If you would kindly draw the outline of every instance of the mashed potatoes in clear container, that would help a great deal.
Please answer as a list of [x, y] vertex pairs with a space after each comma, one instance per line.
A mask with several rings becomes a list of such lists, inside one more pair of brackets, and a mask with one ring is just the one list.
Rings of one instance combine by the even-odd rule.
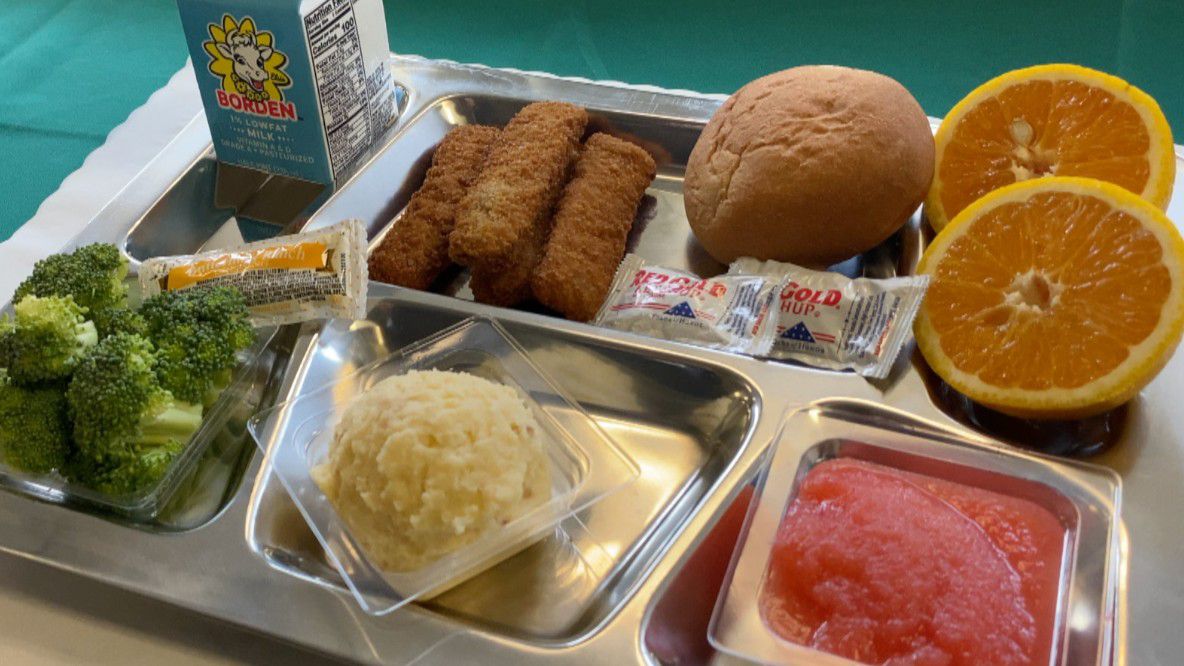
[[312, 469], [312, 476], [372, 561], [380, 569], [396, 572], [414, 571], [478, 539], [488, 531], [502, 527], [550, 499], [552, 490], [550, 464], [539, 425], [515, 389], [464, 372], [414, 371], [384, 379], [351, 401], [336, 427], [326, 460]]

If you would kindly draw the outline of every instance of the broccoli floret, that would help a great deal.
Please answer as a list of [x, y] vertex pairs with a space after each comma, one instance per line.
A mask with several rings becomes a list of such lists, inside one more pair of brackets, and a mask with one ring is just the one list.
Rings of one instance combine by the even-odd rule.
[[108, 310], [126, 306], [127, 288], [123, 281], [128, 272], [128, 263], [116, 246], [104, 243], [97, 243], [81, 247], [71, 253], [52, 255], [38, 262], [35, 266], [31, 275], [18, 286], [13, 298], [14, 303], [29, 295], [44, 297], [51, 296], [71, 296], [78, 305], [87, 309], [88, 316], [102, 329], [102, 321]]
[[179, 399], [194, 403], [207, 402], [216, 387], [224, 386], [235, 363], [235, 354], [253, 343], [255, 333], [249, 319], [250, 313], [240, 292], [231, 287], [209, 287], [159, 293], [146, 301], [139, 311], [147, 324], [147, 336], [157, 348], [156, 371], [162, 385]]
[[144, 448], [137, 456], [129, 458], [116, 457], [104, 458], [99, 460], [89, 459], [77, 454], [67, 463], [66, 472], [72, 480], [110, 495], [123, 495], [132, 494], [156, 484], [164, 475], [173, 461], [183, 448], [183, 444], [171, 440], [163, 445]]
[[29, 295], [14, 304], [15, 317], [0, 319], [0, 366], [5, 366], [12, 381], [22, 386], [67, 378], [85, 351], [98, 342], [95, 326], [85, 318], [83, 309], [69, 297], [52, 296], [42, 297]]
[[155, 372], [156, 359], [152, 344], [141, 336], [121, 333], [104, 338], [79, 363], [66, 391], [77, 454], [71, 465], [71, 474], [83, 483], [114, 494], [135, 492], [157, 481], [199, 426], [202, 414], [200, 406], [178, 401], [160, 385]]
[[147, 332], [147, 326], [144, 319], [137, 310], [129, 307], [118, 307], [107, 310], [101, 319], [95, 322], [99, 337], [105, 337], [120, 333], [125, 333], [146, 336]]
[[70, 426], [67, 416], [67, 404], [62, 389], [55, 387], [25, 388], [13, 385], [4, 377], [0, 375], [0, 449], [7, 464], [14, 468], [33, 473], [46, 473], [63, 466], [71, 449]]

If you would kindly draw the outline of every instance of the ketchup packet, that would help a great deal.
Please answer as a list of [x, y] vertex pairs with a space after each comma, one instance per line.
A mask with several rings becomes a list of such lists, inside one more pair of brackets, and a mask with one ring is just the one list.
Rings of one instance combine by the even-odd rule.
[[651, 265], [631, 253], [625, 257], [617, 271], [604, 304], [592, 322], [596, 325], [709, 348], [758, 356], [767, 354], [771, 344], [770, 327], [763, 325], [769, 311], [774, 282], [761, 275], [726, 275], [705, 279], [688, 272]]
[[347, 220], [321, 229], [268, 239], [228, 249], [204, 252], [192, 255], [153, 258], [144, 261], [139, 270], [141, 292], [145, 298], [161, 292], [204, 286], [225, 285], [238, 288], [244, 295], [254, 326], [280, 325], [325, 318], [364, 318], [368, 283], [365, 230], [360, 220]]
[[811, 366], [832, 369], [850, 369], [862, 375], [875, 378], [885, 378], [911, 332], [911, 325], [929, 283], [929, 276], [912, 276], [883, 279], [849, 278], [838, 273], [815, 271], [780, 262], [740, 258], [729, 267], [729, 276], [764, 276], [775, 282], [775, 289], [771, 313], [764, 323], [772, 340], [771, 348], [763, 355], [773, 359], [798, 361]]

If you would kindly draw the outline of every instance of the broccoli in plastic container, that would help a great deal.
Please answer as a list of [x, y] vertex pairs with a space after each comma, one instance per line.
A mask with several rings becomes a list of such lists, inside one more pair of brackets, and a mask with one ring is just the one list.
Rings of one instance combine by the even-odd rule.
[[42, 297], [57, 296], [71, 296], [76, 304], [86, 309], [88, 318], [94, 321], [100, 335], [105, 335], [108, 314], [127, 305], [127, 287], [124, 281], [128, 273], [128, 263], [116, 246], [105, 243], [96, 243], [81, 247], [70, 253], [52, 255], [36, 263], [31, 275], [18, 286], [12, 300], [17, 302], [29, 295]]
[[160, 385], [155, 373], [156, 359], [152, 344], [143, 337], [121, 333], [102, 339], [83, 360], [73, 375], [66, 393], [72, 420], [76, 454], [70, 465], [70, 474], [86, 485], [113, 495], [133, 493], [158, 481], [201, 423], [202, 406], [177, 401], [171, 393]]
[[162, 479], [201, 425], [204, 411], [228, 385], [240, 351], [250, 346], [256, 337], [243, 296], [231, 286], [204, 286], [157, 294], [138, 307], [129, 301], [125, 282], [129, 264], [115, 245], [97, 243], [41, 260], [14, 294], [13, 316], [0, 319], [0, 456], [9, 467], [36, 474], [58, 472], [69, 480], [110, 495], [134, 495], [150, 489]]
[[71, 449], [70, 430], [65, 396], [59, 387], [46, 387], [24, 388], [11, 383], [6, 375], [0, 369], [0, 449], [7, 464], [18, 469], [32, 473], [47, 473], [64, 465]]
[[139, 312], [146, 324], [147, 336], [157, 348], [157, 374], [162, 385], [181, 400], [209, 405], [230, 380], [230, 372], [236, 361], [236, 354], [254, 341], [255, 333], [250, 321], [250, 314], [241, 292], [227, 286], [213, 286], [160, 293], [145, 301]]
[[0, 321], [0, 367], [6, 367], [9, 378], [17, 384], [28, 385], [67, 378], [86, 351], [99, 340], [94, 324], [85, 318], [83, 309], [75, 303], [72, 297], [51, 296], [41, 297], [29, 295], [14, 305], [15, 317]]

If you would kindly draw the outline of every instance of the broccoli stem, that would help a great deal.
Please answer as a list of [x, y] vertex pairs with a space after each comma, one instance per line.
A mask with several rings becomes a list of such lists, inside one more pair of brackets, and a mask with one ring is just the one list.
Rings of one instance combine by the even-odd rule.
[[141, 435], [137, 440], [144, 446], [164, 446], [171, 442], [176, 442], [183, 445], [201, 424], [202, 416], [202, 406], [193, 404], [177, 402], [142, 423]]
[[210, 386], [203, 396], [202, 404], [207, 408], [211, 407], [218, 399], [222, 393], [229, 385], [232, 378], [231, 370], [227, 369], [218, 372], [214, 375]]

